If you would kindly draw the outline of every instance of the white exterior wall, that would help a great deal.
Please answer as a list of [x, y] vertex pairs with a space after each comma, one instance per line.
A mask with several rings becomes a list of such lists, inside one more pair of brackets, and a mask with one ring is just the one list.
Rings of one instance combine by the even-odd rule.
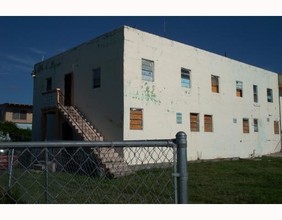
[[[46, 78], [52, 77], [52, 89], [59, 88], [64, 94], [64, 76], [69, 73], [73, 73], [73, 105], [76, 106], [107, 140], [121, 140], [123, 133], [122, 127], [123, 125], [123, 75], [123, 29], [117, 29], [117, 30], [97, 38], [40, 63], [35, 65], [36, 70], [40, 64], [44, 70], [37, 71], [37, 75], [34, 81], [34, 120], [33, 139], [37, 141], [40, 140], [41, 120], [41, 110], [46, 100], [42, 94]], [[101, 67], [101, 87], [93, 89], [93, 82], [92, 69]], [[50, 123], [54, 126], [55, 120], [53, 119], [48, 121], [49, 125], [46, 127], [50, 128]], [[53, 131], [47, 130], [48, 136], [54, 138], [55, 135], [50, 133]]]
[[[277, 74], [199, 49], [144, 32], [129, 27], [125, 27], [104, 35], [36, 65], [42, 65], [44, 69], [39, 72], [34, 80], [33, 127], [33, 140], [40, 140], [41, 120], [41, 111], [45, 101], [42, 94], [45, 78], [52, 77], [53, 89], [60, 88], [64, 92], [64, 75], [73, 72], [74, 80], [73, 91], [74, 95], [73, 102], [94, 126], [104, 135], [106, 140], [164, 139], [173, 138], [178, 131], [186, 131], [188, 138], [188, 160], [234, 157], [243, 157], [257, 156], [280, 151], [280, 134], [274, 134], [274, 121], [279, 121], [278, 79]], [[130, 130], [130, 108], [143, 108], [143, 130]], [[154, 82], [142, 81], [141, 64], [142, 58], [154, 61]], [[181, 67], [191, 69], [191, 89], [181, 88]], [[190, 132], [190, 113], [200, 113], [200, 132]], [[101, 88], [92, 89], [92, 68], [101, 67]], [[213, 132], [204, 132], [204, 114], [213, 115]], [[219, 76], [219, 93], [211, 93], [211, 75]], [[243, 82], [243, 97], [236, 97], [236, 80]], [[242, 121], [244, 117], [249, 119], [250, 132], [244, 135]], [[50, 130], [50, 124], [55, 124], [55, 119], [50, 115], [47, 135], [51, 138], [56, 137]], [[271, 88], [273, 92], [273, 103], [267, 102], [266, 88]], [[258, 103], [253, 102], [253, 85], [258, 85]], [[259, 131], [254, 133], [253, 118], [258, 118], [259, 126]], [[182, 124], [176, 124], [176, 113], [182, 113]]]
[[[274, 120], [279, 121], [278, 85], [277, 74], [199, 49], [131, 28], [125, 26], [124, 65], [124, 140], [141, 139], [155, 139], [174, 138], [176, 133], [181, 130], [187, 133], [188, 139], [188, 160], [230, 157], [250, 157], [253, 153], [258, 156], [280, 150], [280, 135], [274, 134]], [[143, 108], [143, 130], [130, 130], [130, 108]], [[154, 82], [143, 81], [141, 71], [141, 58], [154, 61]], [[191, 69], [191, 89], [181, 88], [181, 67]], [[190, 132], [190, 113], [200, 113], [200, 132]], [[213, 115], [213, 132], [204, 132], [204, 114]], [[211, 75], [219, 76], [219, 93], [211, 93]], [[243, 97], [236, 97], [236, 80], [243, 82]], [[250, 133], [244, 134], [242, 122], [243, 118], [249, 118]], [[257, 104], [253, 102], [253, 85], [258, 85], [258, 96], [259, 100]], [[266, 88], [271, 88], [273, 92], [273, 103], [267, 102]], [[254, 117], [258, 119], [259, 125], [259, 132], [254, 132], [253, 121]], [[176, 124], [176, 112], [182, 113], [182, 124]], [[237, 123], [233, 123], [233, 119], [237, 119]]]

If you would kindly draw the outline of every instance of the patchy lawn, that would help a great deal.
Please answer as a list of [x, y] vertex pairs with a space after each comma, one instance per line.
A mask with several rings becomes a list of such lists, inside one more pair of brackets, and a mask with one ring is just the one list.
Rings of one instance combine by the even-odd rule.
[[188, 183], [189, 203], [227, 204], [278, 204], [282, 203], [282, 158], [264, 157], [250, 160], [245, 159], [234, 161], [218, 161], [216, 162], [212, 161], [196, 163], [189, 163], [188, 170]]

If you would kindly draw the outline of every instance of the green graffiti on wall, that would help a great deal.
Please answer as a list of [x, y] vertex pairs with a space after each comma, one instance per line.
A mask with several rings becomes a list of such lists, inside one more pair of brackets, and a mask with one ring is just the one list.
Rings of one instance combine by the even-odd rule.
[[155, 94], [155, 89], [154, 85], [151, 89], [149, 86], [146, 86], [145, 90], [137, 91], [133, 94], [132, 98], [137, 99], [142, 101], [144, 100], [150, 102], [152, 102], [156, 104], [160, 104], [161, 102], [157, 97], [156, 92]]

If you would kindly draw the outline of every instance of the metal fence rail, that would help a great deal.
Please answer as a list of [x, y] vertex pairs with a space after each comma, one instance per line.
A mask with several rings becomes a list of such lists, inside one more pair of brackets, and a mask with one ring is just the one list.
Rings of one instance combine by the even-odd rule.
[[[129, 203], [134, 204], [147, 203], [187, 203], [187, 144], [185, 132], [179, 132], [174, 140], [105, 142], [18, 142], [0, 143], [0, 203], [39, 203], [64, 204], [68, 203], [83, 204], [88, 203], [95, 204], [111, 203], [109, 204]], [[97, 154], [104, 154], [102, 160], [97, 158]], [[107, 157], [114, 157], [118, 154], [115, 160]], [[109, 175], [114, 171], [116, 175]]]

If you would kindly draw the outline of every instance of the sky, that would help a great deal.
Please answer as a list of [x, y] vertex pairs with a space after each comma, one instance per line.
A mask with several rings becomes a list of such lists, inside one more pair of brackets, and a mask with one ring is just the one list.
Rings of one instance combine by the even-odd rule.
[[[230, 58], [273, 71], [282, 73], [282, 14], [280, 1], [275, 0], [261, 1], [248, 1], [244, 0], [228, 1], [224, 0], [202, 1], [177, 0], [171, 1], [157, 1], [147, 0], [137, 1], [123, 0], [97, 1], [81, 0], [77, 1], [61, 0], [50, 0], [46, 1], [32, 0], [18, 0], [8, 1], [2, 0], [0, 10], [0, 104], [6, 102], [32, 104], [32, 98], [33, 80], [31, 76], [31, 72], [35, 63], [71, 48], [79, 44], [115, 29], [123, 25], [127, 25], [180, 42], [222, 55], [226, 54]], [[41, 213], [45, 213], [41, 218], [50, 219], [55, 213], [65, 219], [90, 218], [95, 211], [95, 216], [111, 219], [121, 216], [125, 220], [132, 219], [132, 213], [138, 213], [137, 219], [149, 219], [153, 216], [163, 219], [171, 219], [175, 217], [175, 213], [188, 214], [199, 219], [226, 219], [226, 215], [230, 219], [249, 218], [264, 219], [274, 216], [279, 216], [281, 206], [266, 205], [258, 207], [254, 206], [205, 205], [165, 206], [152, 205], [132, 206], [105, 206], [44, 206], [36, 207], [29, 205], [15, 207], [5, 205], [5, 213], [10, 213], [22, 219], [36, 219]], [[65, 17], [50, 17], [63, 15]]]
[[33, 90], [33, 81], [31, 74], [34, 64], [52, 56], [67, 50], [84, 42], [120, 27], [126, 25], [202, 49], [240, 61], [255, 66], [278, 73], [282, 73], [282, 16], [0, 16], [0, 103], [11, 103], [32, 104]]

